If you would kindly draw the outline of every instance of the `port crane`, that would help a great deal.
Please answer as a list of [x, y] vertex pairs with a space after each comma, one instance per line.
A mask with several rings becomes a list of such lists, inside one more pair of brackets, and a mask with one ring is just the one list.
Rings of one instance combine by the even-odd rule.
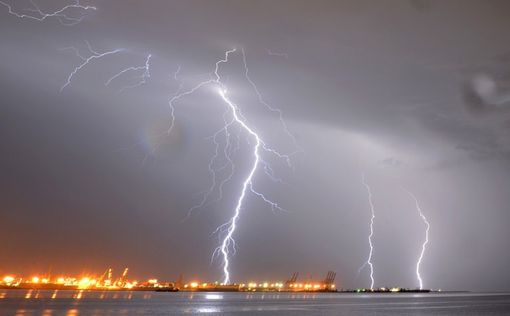
[[323, 282], [326, 287], [327, 288], [329, 289], [333, 287], [336, 276], [336, 273], [333, 271], [328, 271], [326, 277]]
[[300, 272], [294, 272], [289, 280], [288, 279], [285, 283], [286, 288], [287, 288], [291, 287], [289, 286], [296, 283], [299, 273]]
[[105, 286], [109, 286], [111, 285], [112, 277], [112, 268], [108, 268], [100, 277], [98, 280], [98, 284], [104, 285]]
[[125, 286], [127, 275], [129, 268], [126, 267], [123, 272], [120, 278], [116, 280], [115, 285], [121, 287]]

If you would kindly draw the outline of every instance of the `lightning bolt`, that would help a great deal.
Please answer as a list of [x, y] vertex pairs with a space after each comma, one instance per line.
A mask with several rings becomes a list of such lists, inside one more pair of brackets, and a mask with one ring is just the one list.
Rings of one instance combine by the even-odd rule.
[[372, 239], [374, 234], [374, 230], [373, 228], [375, 217], [375, 208], [373, 204], [371, 191], [370, 187], [366, 181], [363, 173], [362, 176], [362, 183], [365, 187], [367, 191], [368, 195], [368, 199], [371, 212], [370, 226], [370, 233], [368, 237], [369, 247], [369, 255], [366, 262], [359, 269], [358, 273], [360, 273], [363, 268], [368, 265], [370, 269], [370, 277], [371, 281], [370, 288], [372, 291], [374, 288], [374, 270], [372, 261], [373, 253], [374, 248]]
[[180, 92], [183, 87], [183, 82], [179, 80], [179, 76], [181, 71], [181, 67], [182, 66], [178, 65], [176, 70], [173, 74], [173, 79], [178, 82], [179, 82], [179, 85], [174, 95], [176, 95]]
[[[151, 55], [148, 55], [146, 60], [145, 67], [133, 67], [127, 68], [126, 72], [134, 68], [137, 71], [145, 69], [144, 73], [140, 77], [140, 81], [138, 86], [144, 84], [149, 77], [150, 79], [150, 67], [149, 67]], [[178, 64], [176, 71], [170, 77], [179, 83], [179, 85], [174, 94], [174, 96], [180, 92], [183, 87], [183, 82], [179, 80], [178, 76], [179, 76], [182, 67]], [[149, 152], [147, 152], [142, 160], [141, 164], [143, 167], [150, 156], [155, 154], [159, 149], [161, 145], [158, 141], [155, 141], [156, 144], [153, 147]], [[164, 137], [169, 135], [170, 130], [161, 133], [157, 133], [156, 135], [151, 136], [151, 139], [157, 140]], [[130, 149], [136, 146], [140, 146], [143, 142], [138, 142], [133, 145], [126, 148]], [[105, 84], [108, 85], [108, 82]], [[173, 111], [172, 116], [173, 118]]]
[[416, 264], [416, 276], [419, 283], [419, 286], [420, 290], [423, 289], [423, 283], [420, 272], [420, 268], [426, 249], [426, 247], [429, 242], [429, 236], [430, 224], [423, 212], [415, 195], [411, 192], [403, 188], [413, 199], [415, 203], [415, 205], [420, 217], [424, 223], [426, 228], [425, 231], [425, 239], [422, 245], [420, 254]]
[[[222, 114], [224, 126], [211, 136], [215, 149], [214, 154], [209, 163], [208, 167], [212, 180], [211, 186], [205, 191], [199, 204], [191, 208], [188, 212], [188, 218], [192, 211], [202, 207], [206, 204], [215, 189], [219, 189], [219, 200], [223, 194], [222, 189], [223, 185], [232, 178], [235, 169], [231, 153], [239, 149], [239, 137], [237, 133], [237, 147], [232, 139], [235, 134], [233, 130], [235, 126], [253, 140], [251, 166], [248, 173], [243, 179], [240, 193], [235, 206], [233, 214], [227, 222], [219, 226], [212, 234], [218, 233], [220, 238], [220, 244], [212, 253], [211, 262], [220, 254], [222, 258], [223, 284], [231, 283], [230, 269], [230, 256], [236, 252], [236, 245], [234, 236], [247, 194], [251, 193], [265, 202], [274, 210], [283, 210], [280, 206], [255, 189], [253, 181], [257, 171], [262, 166], [265, 173], [272, 176], [271, 179], [276, 179], [270, 166], [262, 157], [263, 152], [284, 160], [290, 165], [291, 154], [282, 154], [268, 146], [254, 128], [250, 125], [238, 106], [228, 95], [228, 90], [219, 73], [219, 69], [222, 64], [229, 62], [230, 55], [236, 53], [236, 49], [226, 50], [223, 58], [216, 62], [214, 70], [211, 74], [211, 78], [201, 82], [189, 89], [181, 92], [180, 88], [169, 100], [171, 119], [168, 133], [170, 133], [175, 123], [175, 104], [181, 99], [192, 94], [205, 86], [213, 86], [226, 107], [226, 111]], [[241, 49], [245, 77], [256, 93], [259, 102], [272, 112], [277, 113], [286, 133], [291, 135], [284, 121], [281, 110], [274, 108], [264, 101], [257, 87], [248, 75], [249, 71], [246, 60], [245, 49]], [[226, 168], [230, 168], [228, 175], [219, 185], [217, 181], [217, 172]], [[226, 162], [221, 168], [215, 168], [216, 162], [220, 155], [225, 158]], [[221, 137], [225, 139], [224, 145], [220, 141]], [[177, 78], [177, 71], [173, 78]]]
[[120, 93], [126, 90], [138, 87], [146, 83], [151, 76], [150, 71], [150, 62], [152, 55], [148, 53], [144, 66], [133, 67], [129, 67], [122, 70], [116, 74], [106, 81], [105, 86], [108, 86], [111, 82], [125, 74], [131, 72], [138, 72], [144, 70], [139, 76], [135, 76], [140, 80], [135, 84], [126, 86], [120, 89], [119, 92]]
[[[85, 6], [80, 4], [79, 0], [74, 1], [72, 4], [69, 4], [53, 12], [48, 13], [41, 10], [39, 6], [32, 0], [29, 0], [33, 7], [25, 10], [36, 14], [34, 15], [14, 12], [13, 6], [3, 1], [0, 1], [0, 4], [8, 9], [8, 13], [21, 19], [30, 19], [38, 21], [43, 21], [49, 18], [54, 17], [58, 19], [61, 24], [68, 25], [75, 25], [82, 21], [85, 16], [84, 12], [90, 10], [97, 10], [97, 8], [93, 6]], [[76, 17], [71, 15], [70, 16], [68, 12], [73, 9], [78, 10], [82, 13]]]
[[[249, 71], [246, 54], [244, 48], [240, 51], [242, 51], [243, 62], [245, 73], [245, 77], [250, 84], [253, 88], [257, 96], [259, 103], [263, 105], [272, 112], [277, 113], [281, 124], [284, 130], [288, 137], [292, 139], [296, 148], [299, 150], [290, 154], [289, 157], [304, 150], [299, 146], [295, 137], [289, 130], [284, 120], [283, 116], [283, 112], [279, 109], [273, 107], [264, 100], [262, 95], [254, 82], [249, 75]], [[290, 160], [287, 160], [287, 162], [290, 166]]]
[[92, 49], [91, 45], [87, 40], [85, 42], [89, 51], [89, 56], [87, 57], [83, 56], [80, 52], [76, 47], [66, 47], [61, 50], [73, 50], [77, 56], [82, 60], [82, 63], [75, 67], [73, 71], [69, 74], [65, 83], [61, 86], [60, 91], [61, 92], [68, 86], [75, 75], [83, 68], [95, 60], [100, 59], [106, 56], [116, 54], [123, 51], [123, 49], [117, 49], [110, 51], [100, 53]]
[[220, 95], [225, 102], [230, 106], [235, 121], [253, 137], [255, 141], [255, 145], [253, 151], [254, 161], [251, 169], [243, 184], [241, 193], [234, 211], [234, 215], [227, 226], [227, 233], [222, 242], [220, 248], [220, 250], [223, 255], [223, 259], [224, 263], [223, 267], [224, 277], [223, 283], [226, 284], [230, 283], [229, 263], [229, 248], [230, 244], [235, 245], [235, 242], [233, 238], [233, 234], [236, 228], [237, 223], [246, 193], [248, 186], [252, 192], [254, 192], [252, 182], [253, 177], [259, 164], [260, 158], [259, 149], [261, 146], [262, 142], [258, 134], [254, 131], [239, 117], [238, 108], [226, 95], [227, 91], [225, 90], [220, 90]]

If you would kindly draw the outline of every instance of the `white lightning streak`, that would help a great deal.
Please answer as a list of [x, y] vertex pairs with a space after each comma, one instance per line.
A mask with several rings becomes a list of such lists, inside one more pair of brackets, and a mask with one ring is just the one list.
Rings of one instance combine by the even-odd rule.
[[370, 288], [372, 291], [374, 288], [374, 272], [372, 260], [373, 252], [374, 247], [373, 246], [372, 238], [374, 234], [373, 225], [374, 225], [375, 215], [375, 208], [373, 204], [371, 191], [370, 186], [366, 183], [364, 174], [362, 174], [362, 184], [366, 187], [368, 195], [368, 199], [371, 211], [370, 229], [370, 233], [368, 237], [370, 252], [369, 250], [369, 255], [367, 260], [364, 264], [360, 269], [360, 270], [364, 268], [367, 264], [370, 268], [370, 277], [371, 281]]
[[66, 47], [62, 49], [69, 49], [74, 50], [76, 54], [83, 62], [79, 65], [75, 67], [73, 71], [69, 75], [65, 83], [61, 86], [60, 91], [61, 92], [68, 86], [75, 75], [84, 67], [93, 61], [109, 55], [115, 54], [123, 51], [123, 49], [118, 49], [101, 53], [99, 53], [92, 49], [88, 41], [85, 41], [90, 52], [90, 57], [85, 57], [80, 54], [78, 49], [74, 47]]
[[3, 1], [0, 1], [0, 5], [7, 7], [9, 14], [10, 14], [22, 19], [24, 18], [39, 21], [43, 21], [49, 18], [54, 17], [58, 19], [62, 24], [69, 25], [74, 25], [82, 21], [84, 17], [83, 13], [77, 17], [70, 16], [65, 12], [70, 10], [75, 9], [83, 11], [92, 10], [97, 10], [97, 8], [93, 6], [85, 6], [80, 4], [79, 0], [74, 1], [74, 3], [65, 6], [60, 9], [53, 12], [47, 13], [43, 12], [36, 3], [31, 0], [30, 2], [34, 9], [26, 9], [26, 11], [35, 12], [37, 16], [28, 14], [24, 14], [18, 13], [14, 11], [11, 5]]
[[234, 242], [232, 237], [234, 233], [248, 186], [251, 186], [253, 177], [258, 167], [260, 158], [259, 153], [259, 148], [262, 142], [257, 133], [256, 133], [239, 118], [238, 109], [226, 95], [226, 90], [220, 90], [220, 95], [225, 102], [231, 107], [232, 113], [234, 120], [246, 130], [255, 140], [255, 145], [253, 150], [253, 154], [255, 158], [251, 169], [243, 184], [241, 193], [234, 211], [234, 215], [229, 222], [230, 224], [227, 229], [227, 233], [220, 247], [220, 250], [223, 255], [223, 266], [224, 278], [223, 283], [226, 284], [230, 283], [229, 262], [229, 245]]
[[411, 192], [405, 189], [404, 189], [414, 200], [416, 208], [420, 216], [426, 227], [425, 234], [425, 239], [422, 245], [420, 255], [417, 261], [416, 266], [416, 274], [419, 284], [420, 289], [423, 289], [423, 283], [420, 272], [420, 267], [426, 250], [426, 246], [429, 242], [429, 236], [430, 224], [424, 214], [415, 195]]
[[[283, 114], [282, 110], [273, 107], [264, 100], [262, 95], [254, 82], [249, 75], [249, 71], [246, 54], [244, 48], [242, 48], [242, 52], [243, 62], [245, 73], [245, 77], [250, 84], [253, 88], [257, 96], [259, 102], [272, 112], [277, 113], [281, 124], [285, 132], [292, 140], [295, 146], [298, 150], [294, 153], [290, 154], [289, 157], [296, 153], [304, 151], [299, 146], [295, 137], [290, 131], [288, 127], [283, 118]], [[287, 160], [287, 162], [290, 166], [290, 160]]]
[[[183, 86], [183, 82], [178, 79], [178, 76], [181, 70], [181, 66], [179, 64], [177, 68], [177, 69], [173, 75], [173, 79], [179, 83], [179, 85], [175, 93], [174, 92], [174, 96], [178, 94], [181, 90]], [[146, 161], [149, 157], [150, 155], [154, 155], [158, 151], [160, 146], [161, 146], [159, 142], [156, 141], [157, 144], [152, 148], [150, 152], [146, 153], [142, 161], [142, 166], [144, 166]], [[167, 132], [159, 133], [156, 135], [152, 136], [152, 138], [157, 139], [161, 137], [168, 136], [170, 130]], [[146, 64], [148, 70], [148, 61]], [[171, 114], [173, 118], [173, 110]], [[149, 76], [150, 78], [150, 74], [149, 72]], [[141, 142], [137, 143], [140, 144]]]
[[128, 89], [130, 89], [138, 87], [146, 83], [147, 81], [150, 77], [151, 76], [150, 71], [150, 60], [152, 56], [151, 54], [147, 54], [146, 60], [144, 66], [133, 67], [129, 67], [123, 70], [116, 74], [106, 81], [105, 86], [108, 86], [112, 81], [126, 73], [131, 72], [135, 72], [143, 70], [143, 73], [140, 75], [136, 77], [140, 79], [138, 83], [131, 85], [123, 87], [119, 92], [120, 93]]
[[176, 70], [173, 75], [173, 77], [175, 81], [179, 81], [178, 77], [180, 73], [181, 69], [181, 67], [179, 64]]
[[[220, 144], [217, 139], [223, 131], [228, 142], [229, 136], [228, 127], [233, 124], [233, 120], [229, 121], [231, 122], [224, 121], [225, 123], [224, 127], [218, 131], [211, 137], [215, 146], [215, 153], [211, 158], [208, 165], [208, 169], [211, 176], [212, 182], [209, 188], [203, 194], [202, 199], [200, 203], [192, 207], [188, 211], [188, 215], [184, 220], [190, 217], [193, 211], [204, 207], [212, 194], [214, 190], [217, 186], [217, 174], [218, 170], [213, 167], [214, 163], [219, 156], [220, 152]], [[220, 183], [219, 190], [219, 197], [216, 201], [220, 200], [222, 196], [222, 189], [224, 184], [232, 177], [233, 173], [233, 163], [230, 157], [226, 152], [228, 147], [227, 143], [224, 150], [225, 156], [229, 162], [219, 169], [223, 169], [230, 165], [231, 167], [231, 172], [229, 176]]]
[[173, 79], [178, 82], [179, 82], [179, 85], [175, 92], [174, 96], [178, 94], [182, 89], [184, 85], [184, 84], [181, 80], [180, 81], [178, 76], [179, 76], [181, 71], [181, 67], [179, 64], [176, 70], [173, 74]]
[[[225, 52], [224, 58], [216, 62], [214, 72], [211, 74], [212, 78], [201, 82], [186, 91], [179, 91], [170, 98], [169, 103], [171, 118], [168, 134], [172, 131], [175, 120], [175, 103], [184, 97], [188, 96], [205, 86], [212, 85], [216, 87], [219, 95], [226, 105], [228, 112], [223, 114], [224, 126], [211, 137], [215, 146], [215, 152], [209, 163], [209, 171], [212, 176], [212, 184], [204, 194], [200, 203], [189, 210], [188, 217], [192, 211], [205, 205], [214, 188], [218, 187], [216, 180], [216, 172], [230, 166], [230, 174], [219, 185], [219, 194], [221, 199], [223, 184], [232, 178], [234, 170], [234, 163], [230, 155], [233, 150], [238, 150], [232, 145], [230, 128], [234, 125], [238, 126], [254, 140], [253, 151], [253, 161], [247, 176], [243, 180], [240, 194], [234, 209], [234, 213], [230, 220], [218, 227], [213, 234], [220, 233], [220, 244], [213, 252], [211, 262], [218, 255], [222, 254], [223, 262], [223, 284], [227, 284], [231, 281], [229, 268], [230, 264], [229, 256], [236, 252], [236, 245], [233, 236], [236, 230], [238, 221], [247, 193], [250, 192], [270, 205], [273, 210], [283, 210], [278, 204], [271, 201], [253, 188], [253, 179], [259, 166], [263, 163], [266, 174], [272, 175], [273, 171], [267, 163], [262, 160], [261, 153], [263, 151], [285, 160], [289, 163], [290, 156], [279, 153], [268, 146], [248, 123], [238, 107], [227, 95], [226, 85], [222, 82], [219, 72], [220, 65], [229, 61], [229, 56], [237, 50], [233, 49]], [[242, 54], [246, 78], [257, 94], [260, 102], [273, 112], [278, 112], [281, 120], [281, 111], [273, 108], [263, 101], [260, 92], [248, 75], [244, 50], [242, 50]], [[226, 141], [222, 151], [227, 163], [219, 169], [215, 169], [213, 165], [220, 153], [220, 143], [217, 138], [224, 134]], [[288, 133], [285, 123], [282, 120], [283, 125]], [[176, 71], [174, 78], [178, 76]]]

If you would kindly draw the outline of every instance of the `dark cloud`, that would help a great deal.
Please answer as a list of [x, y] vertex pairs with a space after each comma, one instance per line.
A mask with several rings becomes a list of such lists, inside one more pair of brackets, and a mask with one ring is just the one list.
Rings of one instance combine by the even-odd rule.
[[[375, 240], [376, 285], [415, 286], [414, 265], [422, 238], [422, 225], [412, 202], [399, 187], [404, 186], [417, 196], [431, 223], [431, 242], [422, 267], [426, 286], [450, 289], [508, 289], [509, 239], [509, 183], [508, 74], [508, 1], [136, 1], [88, 1], [99, 9], [89, 13], [81, 23], [69, 28], [49, 18], [42, 23], [15, 18], [0, 6], [0, 108], [0, 203], [1, 271], [28, 272], [48, 270], [77, 272], [129, 265], [134, 274], [173, 278], [180, 274], [217, 280], [221, 274], [217, 263], [209, 264], [211, 253], [219, 241], [210, 233], [231, 215], [247, 163], [249, 145], [243, 137], [236, 159], [238, 171], [224, 189], [224, 198], [203, 208], [183, 222], [189, 208], [201, 200], [199, 193], [210, 185], [208, 163], [215, 147], [208, 138], [221, 125], [224, 106], [207, 88], [175, 105], [176, 125], [171, 136], [162, 137], [170, 121], [168, 99], [180, 87], [173, 74], [181, 66], [179, 77], [186, 88], [206, 77], [225, 50], [237, 45], [246, 49], [251, 76], [268, 102], [282, 109], [290, 129], [305, 152], [294, 159], [294, 171], [281, 162], [269, 159], [283, 182], [278, 184], [258, 175], [254, 185], [290, 212], [276, 214], [253, 196], [249, 196], [236, 233], [239, 247], [232, 266], [233, 278], [284, 278], [294, 271], [317, 277], [329, 269], [337, 270], [342, 286], [367, 286], [367, 275], [356, 276], [357, 269], [366, 259], [369, 212], [366, 193], [360, 181], [363, 171], [373, 188], [376, 209]], [[256, 129], [273, 146], [290, 153], [295, 147], [283, 131], [276, 116], [260, 105], [244, 75], [239, 53], [221, 71], [233, 96]], [[104, 87], [108, 78], [128, 66], [142, 66], [148, 53], [152, 53], [151, 77], [145, 85], [118, 94], [118, 87]], [[87, 39], [97, 51], [125, 48], [124, 53], [93, 62], [82, 70], [61, 94], [57, 91], [80, 60], [62, 47], [83, 46]], [[287, 54], [287, 59], [267, 53]]]
[[510, 91], [507, 90], [509, 82], [503, 82], [505, 81], [498, 82], [491, 76], [487, 74], [479, 74], [474, 76], [464, 84], [463, 93], [466, 106], [471, 111], [478, 114], [486, 112], [504, 111], [508, 112], [510, 104]]

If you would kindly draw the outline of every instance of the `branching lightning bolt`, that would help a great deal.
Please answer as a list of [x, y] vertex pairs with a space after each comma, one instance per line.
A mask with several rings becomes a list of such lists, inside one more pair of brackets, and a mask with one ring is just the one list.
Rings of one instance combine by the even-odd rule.
[[[283, 210], [280, 206], [255, 189], [253, 180], [258, 169], [261, 165], [265, 173], [273, 180], [279, 181], [269, 163], [262, 158], [262, 153], [266, 153], [285, 160], [290, 167], [292, 155], [301, 151], [294, 136], [290, 132], [284, 120], [282, 111], [269, 105], [263, 98], [254, 81], [250, 78], [244, 49], [242, 49], [242, 57], [246, 79], [255, 91], [259, 102], [272, 112], [277, 113], [285, 132], [291, 137], [299, 151], [289, 154], [282, 154], [267, 145], [256, 130], [243, 115], [240, 108], [229, 98], [226, 84], [219, 74], [219, 68], [221, 64], [229, 62], [229, 56], [237, 50], [233, 49], [225, 52], [224, 58], [216, 62], [212, 78], [202, 82], [187, 91], [181, 92], [182, 84], [169, 102], [171, 113], [171, 121], [168, 133], [172, 131], [175, 122], [174, 109], [174, 103], [207, 85], [215, 86], [218, 95], [225, 104], [228, 111], [224, 115], [224, 127], [213, 135], [212, 139], [216, 146], [216, 150], [209, 167], [213, 175], [213, 184], [210, 189], [205, 195], [199, 207], [203, 206], [212, 191], [216, 186], [216, 169], [212, 168], [212, 164], [220, 153], [219, 136], [225, 136], [226, 143], [222, 150], [227, 163], [219, 170], [230, 167], [229, 174], [219, 185], [220, 200], [223, 194], [222, 189], [224, 184], [231, 179], [234, 173], [234, 162], [231, 157], [232, 153], [239, 149], [239, 135], [235, 135], [231, 131], [234, 125], [247, 134], [254, 142], [252, 149], [253, 160], [248, 173], [242, 182], [241, 191], [232, 216], [229, 221], [219, 226], [216, 231], [221, 234], [221, 243], [215, 250], [212, 257], [214, 260], [215, 255], [221, 253], [223, 260], [223, 284], [230, 284], [230, 254], [235, 253], [236, 247], [234, 237], [238, 222], [247, 194], [251, 193], [271, 206], [273, 210]], [[29, 0], [33, 8], [25, 9], [29, 14], [16, 12], [12, 5], [4, 1], [0, 1], [0, 6], [8, 8], [8, 13], [18, 18], [43, 21], [49, 18], [55, 18], [63, 25], [74, 25], [82, 21], [85, 16], [85, 11], [98, 9], [93, 6], [84, 6], [77, 0], [53, 12], [44, 12], [33, 0]], [[68, 75], [65, 82], [60, 88], [61, 92], [70, 85], [74, 77], [86, 66], [99, 59], [122, 52], [123, 48], [104, 52], [96, 52], [86, 40], [86, 43], [89, 53], [83, 55], [77, 47], [62, 48], [66, 50], [72, 50], [81, 61]], [[145, 84], [150, 75], [150, 63], [151, 55], [148, 54], [145, 65], [140, 67], [130, 67], [122, 70], [108, 79], [105, 84], [107, 86], [114, 80], [130, 72], [143, 71], [139, 78], [139, 82], [133, 85], [124, 87], [121, 91]], [[237, 136], [237, 147], [230, 138]], [[173, 76], [176, 80], [181, 67]], [[74, 15], [73, 12], [80, 12]]]
[[[236, 127], [245, 132], [249, 138], [253, 140], [252, 154], [253, 160], [248, 173], [242, 182], [241, 191], [235, 206], [233, 215], [227, 222], [219, 226], [213, 234], [218, 233], [220, 237], [220, 245], [214, 250], [211, 261], [220, 255], [222, 256], [223, 284], [231, 283], [230, 269], [230, 255], [235, 253], [236, 247], [234, 236], [246, 196], [249, 192], [258, 197], [270, 205], [273, 210], [283, 210], [280, 206], [255, 189], [253, 184], [253, 180], [258, 169], [262, 166], [266, 174], [270, 175], [272, 179], [276, 179], [273, 171], [267, 162], [262, 159], [261, 154], [264, 152], [285, 160], [290, 166], [290, 155], [280, 153], [268, 146], [257, 132], [248, 122], [241, 112], [240, 108], [228, 96], [228, 90], [219, 73], [220, 65], [229, 62], [230, 55], [236, 52], [236, 48], [225, 52], [224, 58], [216, 62], [214, 71], [209, 79], [201, 82], [189, 89], [181, 92], [182, 85], [169, 101], [171, 119], [168, 134], [172, 131], [175, 121], [175, 103], [181, 99], [192, 94], [205, 86], [214, 86], [219, 96], [226, 106], [226, 111], [223, 115], [223, 127], [210, 137], [215, 145], [215, 152], [209, 163], [208, 169], [211, 174], [212, 184], [205, 192], [200, 203], [189, 210], [188, 217], [192, 211], [205, 206], [215, 188], [219, 189], [219, 200], [223, 194], [222, 189], [223, 185], [232, 178], [235, 169], [231, 154], [239, 148], [239, 135], [237, 135], [237, 147], [231, 139], [236, 134], [231, 130]], [[278, 113], [279, 118], [283, 125], [286, 133], [290, 135], [295, 142], [295, 139], [289, 131], [282, 117], [282, 112], [266, 103], [255, 84], [248, 75], [248, 70], [245, 51], [241, 50], [243, 59], [243, 63], [246, 79], [256, 92], [259, 102], [266, 106], [270, 111]], [[226, 168], [231, 168], [226, 178], [218, 184], [217, 179], [217, 172]], [[218, 169], [213, 167], [220, 154], [225, 157], [226, 163]], [[220, 137], [225, 137], [225, 144], [220, 143]], [[177, 78], [178, 70], [173, 77]]]
[[359, 270], [359, 273], [367, 264], [370, 269], [370, 277], [371, 281], [370, 288], [372, 291], [374, 288], [374, 272], [372, 260], [374, 247], [373, 248], [373, 243], [372, 238], [374, 234], [374, 230], [373, 228], [375, 217], [375, 208], [373, 204], [371, 190], [369, 184], [365, 181], [365, 177], [362, 173], [362, 183], [365, 187], [367, 191], [368, 195], [368, 199], [371, 211], [370, 228], [370, 233], [368, 237], [369, 247], [369, 255], [366, 262], [362, 266]]
[[179, 82], [179, 85], [175, 93], [175, 95], [176, 95], [180, 92], [183, 87], [183, 82], [179, 80], [179, 75], [181, 71], [181, 67], [179, 64], [176, 70], [173, 74], [173, 79], [178, 82]]
[[[34, 8], [27, 9], [25, 10], [35, 14], [35, 15], [19, 13], [15, 12], [12, 6], [4, 1], [0, 1], [0, 5], [5, 6], [10, 14], [19, 18], [24, 19], [24, 18], [39, 21], [43, 21], [49, 18], [54, 17], [58, 19], [61, 24], [68, 25], [74, 25], [82, 21], [84, 17], [84, 12], [90, 10], [97, 10], [97, 8], [93, 6], [85, 6], [80, 4], [79, 0], [74, 1], [72, 4], [69, 4], [53, 12], [48, 13], [41, 10], [39, 6], [32, 0], [30, 2]], [[73, 9], [80, 10], [81, 14], [79, 16], [75, 17], [65, 12]]]
[[429, 242], [429, 236], [430, 224], [423, 212], [415, 195], [411, 192], [405, 189], [404, 189], [414, 200], [416, 208], [419, 214], [426, 227], [425, 232], [425, 239], [422, 245], [420, 254], [416, 264], [416, 273], [417, 279], [419, 283], [419, 288], [423, 290], [423, 283], [420, 272], [420, 268], [426, 249], [426, 247]]
[[107, 86], [114, 80], [129, 72], [138, 72], [143, 70], [144, 71], [139, 75], [135, 78], [139, 78], [139, 82], [135, 84], [126, 86], [120, 89], [119, 93], [129, 89], [135, 88], [145, 84], [150, 77], [151, 76], [150, 71], [150, 62], [152, 55], [148, 53], [144, 66], [133, 67], [129, 67], [123, 70], [116, 74], [106, 81], [105, 86]]
[[[264, 100], [258, 88], [254, 82], [249, 75], [249, 71], [246, 54], [244, 48], [242, 50], [243, 62], [245, 73], [245, 77], [250, 84], [253, 88], [257, 96], [259, 103], [263, 104], [266, 108], [273, 112], [277, 113], [281, 124], [286, 134], [293, 140], [294, 144], [298, 151], [289, 155], [289, 157], [298, 152], [303, 151], [301, 147], [299, 146], [295, 137], [290, 131], [287, 126], [283, 118], [283, 112], [279, 109], [273, 107]], [[286, 161], [290, 164], [290, 160]]]
[[226, 284], [230, 283], [229, 262], [229, 246], [231, 243], [235, 246], [235, 242], [232, 237], [235, 230], [248, 186], [253, 193], [252, 180], [259, 164], [260, 158], [259, 153], [259, 149], [262, 143], [262, 142], [257, 133], [256, 133], [240, 119], [237, 107], [226, 95], [227, 91], [225, 90], [220, 90], [220, 95], [222, 98], [231, 108], [234, 119], [239, 124], [255, 139], [255, 144], [253, 152], [254, 158], [253, 165], [246, 179], [244, 180], [241, 193], [234, 211], [234, 215], [227, 226], [227, 233], [220, 247], [220, 250], [223, 255], [224, 263], [223, 269], [224, 275], [223, 283]]
[[75, 67], [73, 71], [69, 75], [65, 83], [61, 86], [60, 90], [61, 92], [68, 86], [75, 75], [83, 68], [95, 60], [100, 59], [106, 56], [116, 54], [123, 51], [123, 49], [117, 49], [110, 51], [100, 53], [92, 49], [91, 45], [87, 40], [85, 42], [89, 51], [89, 56], [87, 57], [83, 56], [80, 52], [76, 47], [66, 47], [61, 49], [66, 50], [66, 49], [73, 50], [76, 54], [82, 61], [82, 63]]

